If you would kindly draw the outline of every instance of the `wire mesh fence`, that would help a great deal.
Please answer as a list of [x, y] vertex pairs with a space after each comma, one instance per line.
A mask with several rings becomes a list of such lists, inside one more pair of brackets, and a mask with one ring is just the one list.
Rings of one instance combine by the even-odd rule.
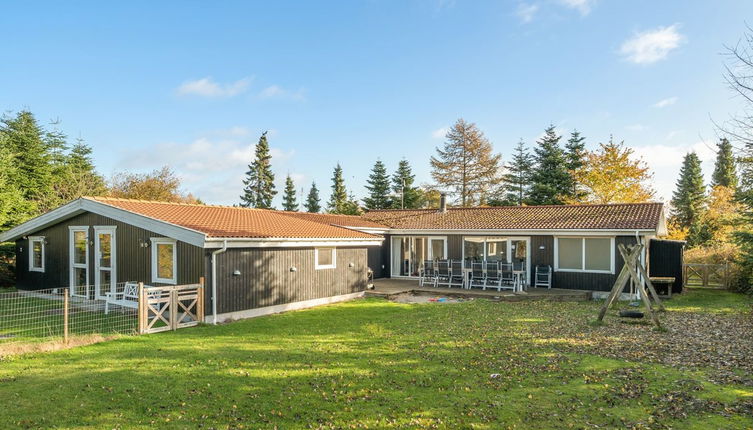
[[[0, 292], [0, 356], [5, 351], [15, 350], [15, 343], [41, 343], [51, 341], [62, 341], [67, 342], [83, 336], [93, 335], [138, 334], [138, 301], [123, 300], [122, 293], [127, 283], [116, 284], [112, 291], [96, 291], [103, 294], [98, 297], [95, 293], [95, 288], [81, 287], [74, 294], [67, 288], [59, 288], [28, 291]], [[117, 292], [121, 292], [118, 302], [112, 300]]]

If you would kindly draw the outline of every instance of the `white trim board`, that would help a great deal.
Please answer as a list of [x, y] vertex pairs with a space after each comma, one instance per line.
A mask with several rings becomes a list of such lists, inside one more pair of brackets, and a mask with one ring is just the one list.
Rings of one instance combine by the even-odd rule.
[[[303, 309], [329, 304], [346, 301], [362, 297], [365, 293], [363, 291], [359, 292], [322, 298], [296, 302], [240, 311], [218, 314], [217, 321], [221, 323], [250, 318]], [[205, 321], [210, 323], [212, 317], [207, 314]]]
[[282, 239], [284, 238], [267, 239], [231, 238], [223, 239], [213, 238], [204, 242], [204, 248], [222, 248], [226, 240], [228, 248], [277, 248], [316, 247], [342, 247], [365, 246], [379, 246], [384, 240], [383, 238], [362, 240], [363, 239], [311, 239], [307, 240], [303, 239]]

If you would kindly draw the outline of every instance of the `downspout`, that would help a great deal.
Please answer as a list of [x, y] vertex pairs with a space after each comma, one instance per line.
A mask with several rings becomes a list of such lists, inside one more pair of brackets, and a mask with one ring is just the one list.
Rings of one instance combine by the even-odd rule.
[[[645, 263], [645, 252], [647, 252], [647, 248], [645, 248], [641, 254], [638, 263], [640, 266], [644, 261]], [[635, 233], [636, 243], [637, 245], [641, 245], [641, 241], [638, 230], [636, 230]], [[636, 288], [635, 291], [636, 296], [640, 299], [640, 289]], [[642, 276], [641, 272], [639, 270], [638, 272], [638, 277], [641, 278]]]
[[224, 253], [227, 249], [227, 240], [224, 240], [222, 248], [219, 249], [212, 252], [212, 303], [213, 325], [217, 325], [217, 279], [216, 258], [218, 254]]

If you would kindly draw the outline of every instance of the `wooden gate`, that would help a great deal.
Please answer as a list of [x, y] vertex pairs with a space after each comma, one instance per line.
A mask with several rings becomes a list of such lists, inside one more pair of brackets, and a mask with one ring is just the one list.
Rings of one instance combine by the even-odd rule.
[[728, 285], [728, 266], [725, 264], [711, 264], [687, 263], [683, 265], [684, 271], [684, 281], [686, 286], [694, 286], [709, 287], [726, 288]]
[[204, 320], [204, 287], [202, 278], [199, 284], [173, 286], [153, 287], [140, 285], [139, 292], [139, 333], [143, 334], [160, 332], [193, 326]]

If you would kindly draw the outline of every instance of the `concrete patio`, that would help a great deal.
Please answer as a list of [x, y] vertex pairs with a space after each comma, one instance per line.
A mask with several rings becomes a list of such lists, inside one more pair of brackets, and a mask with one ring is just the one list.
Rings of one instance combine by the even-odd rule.
[[366, 296], [375, 296], [389, 298], [401, 294], [411, 293], [416, 294], [428, 294], [440, 296], [453, 296], [471, 298], [485, 298], [490, 300], [511, 301], [545, 300], [552, 301], [587, 301], [592, 299], [592, 292], [584, 290], [535, 288], [531, 287], [526, 288], [524, 292], [515, 293], [510, 290], [483, 290], [479, 288], [468, 289], [456, 288], [441, 288], [428, 285], [420, 287], [417, 279], [399, 279], [383, 278], [374, 280], [374, 289], [365, 291]]

